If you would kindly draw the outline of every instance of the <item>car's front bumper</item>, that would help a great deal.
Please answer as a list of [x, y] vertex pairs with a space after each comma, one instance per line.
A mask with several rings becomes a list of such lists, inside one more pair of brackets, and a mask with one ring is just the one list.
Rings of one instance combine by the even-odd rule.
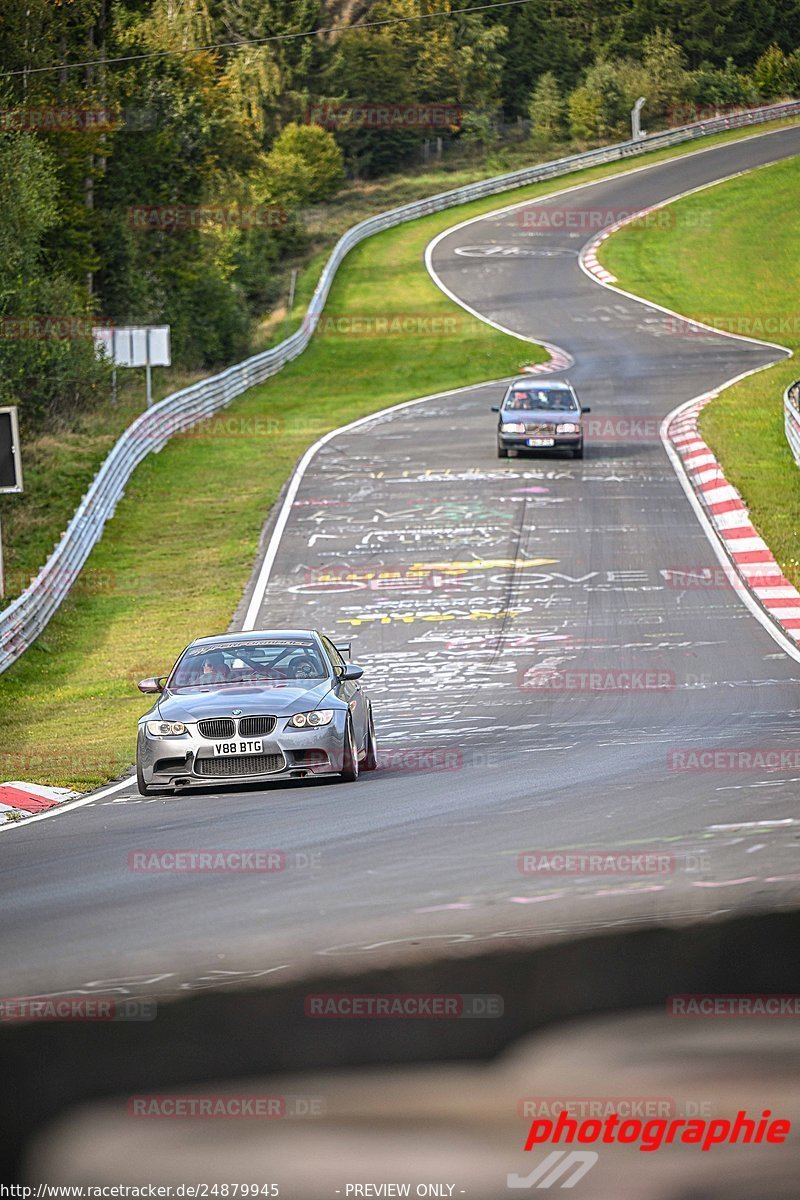
[[[153, 737], [147, 733], [144, 723], [140, 724], [137, 745], [137, 763], [147, 786], [212, 786], [217, 784], [266, 781], [277, 778], [334, 775], [341, 772], [347, 709], [335, 710], [331, 724], [315, 728], [286, 729], [287, 717], [278, 717], [276, 727], [270, 734], [246, 741], [259, 740], [262, 746], [261, 754], [243, 753], [220, 755], [214, 754], [214, 740], [201, 737], [193, 725], [186, 734], [173, 737]], [[230, 739], [242, 745], [242, 738]]]
[[[498, 444], [505, 449], [517, 449], [529, 451], [557, 449], [561, 447], [572, 448], [580, 447], [583, 442], [583, 433], [559, 434], [555, 433], [544, 435], [498, 433]], [[530, 440], [537, 437], [553, 438], [553, 445], [529, 445]]]

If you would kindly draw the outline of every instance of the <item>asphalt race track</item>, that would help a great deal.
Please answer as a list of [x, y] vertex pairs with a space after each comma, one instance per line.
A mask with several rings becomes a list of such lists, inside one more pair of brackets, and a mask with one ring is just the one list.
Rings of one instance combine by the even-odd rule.
[[[161, 996], [297, 970], [328, 959], [378, 963], [425, 944], [457, 946], [514, 937], [797, 904], [797, 784], [790, 772], [675, 770], [689, 748], [798, 747], [800, 664], [786, 655], [719, 576], [717, 559], [678, 482], [659, 438], [659, 420], [685, 400], [781, 356], [777, 349], [677, 327], [662, 313], [604, 290], [579, 270], [577, 253], [594, 231], [580, 221], [545, 226], [513, 209], [456, 228], [438, 241], [431, 256], [434, 273], [464, 304], [510, 330], [559, 345], [575, 359], [568, 376], [593, 412], [584, 461], [546, 455], [497, 461], [491, 407], [504, 388], [496, 381], [399, 409], [332, 439], [317, 455], [300, 484], [256, 626], [318, 626], [339, 640], [350, 637], [375, 705], [383, 768], [353, 785], [299, 782], [255, 791], [233, 788], [145, 800], [127, 788], [60, 816], [9, 831], [0, 843], [3, 877], [1, 948], [5, 995], [93, 988]], [[541, 202], [550, 211], [628, 211], [800, 151], [800, 128], [788, 128], [684, 157]], [[140, 874], [128, 869], [129, 852], [143, 848], [281, 848], [288, 868], [276, 874]], [[569, 847], [668, 854], [669, 869], [632, 877], [529, 873], [520, 869], [520, 852]], [[591, 691], [558, 686], [564, 672], [634, 672], [634, 689]], [[715, 586], [678, 586], [671, 572], [707, 570]]]

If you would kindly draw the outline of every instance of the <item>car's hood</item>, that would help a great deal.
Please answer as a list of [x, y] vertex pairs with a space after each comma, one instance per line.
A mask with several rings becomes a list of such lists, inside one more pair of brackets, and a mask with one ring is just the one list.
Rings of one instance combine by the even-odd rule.
[[313, 681], [313, 686], [301, 681], [287, 681], [281, 684], [239, 684], [207, 685], [195, 688], [181, 688], [163, 693], [158, 702], [158, 714], [163, 720], [190, 722], [211, 717], [230, 717], [237, 708], [244, 715], [275, 715], [314, 710], [329, 692], [332, 686], [329, 680]]
[[501, 421], [505, 423], [541, 423], [554, 424], [571, 422], [576, 423], [580, 421], [580, 414], [574, 411], [562, 412], [555, 412], [549, 410], [515, 410], [501, 411], [500, 416]]

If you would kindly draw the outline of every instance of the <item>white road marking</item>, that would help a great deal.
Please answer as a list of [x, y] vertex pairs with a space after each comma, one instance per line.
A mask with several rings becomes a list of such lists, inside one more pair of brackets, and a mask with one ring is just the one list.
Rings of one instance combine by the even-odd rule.
[[737, 831], [750, 828], [771, 828], [792, 826], [798, 824], [797, 820], [789, 818], [783, 819], [765, 820], [724, 824], [716, 824], [705, 827], [710, 831]]

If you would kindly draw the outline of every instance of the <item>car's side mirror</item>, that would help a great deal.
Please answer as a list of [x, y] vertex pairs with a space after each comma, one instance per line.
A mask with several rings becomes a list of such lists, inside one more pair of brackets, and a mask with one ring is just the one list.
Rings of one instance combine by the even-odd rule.
[[500, 409], [500, 405], [492, 405], [491, 407], [491, 411], [497, 413], [499, 413]]
[[344, 681], [353, 681], [359, 679], [363, 676], [364, 672], [363, 668], [353, 663], [348, 663], [345, 667], [341, 675], [341, 679]]
[[164, 689], [164, 685], [166, 681], [166, 677], [157, 678], [153, 677], [141, 680], [137, 685], [139, 690], [144, 694], [160, 694]]
[[581, 409], [581, 413], [584, 414], [589, 413], [591, 412], [591, 408], [587, 406], [582, 406]]

